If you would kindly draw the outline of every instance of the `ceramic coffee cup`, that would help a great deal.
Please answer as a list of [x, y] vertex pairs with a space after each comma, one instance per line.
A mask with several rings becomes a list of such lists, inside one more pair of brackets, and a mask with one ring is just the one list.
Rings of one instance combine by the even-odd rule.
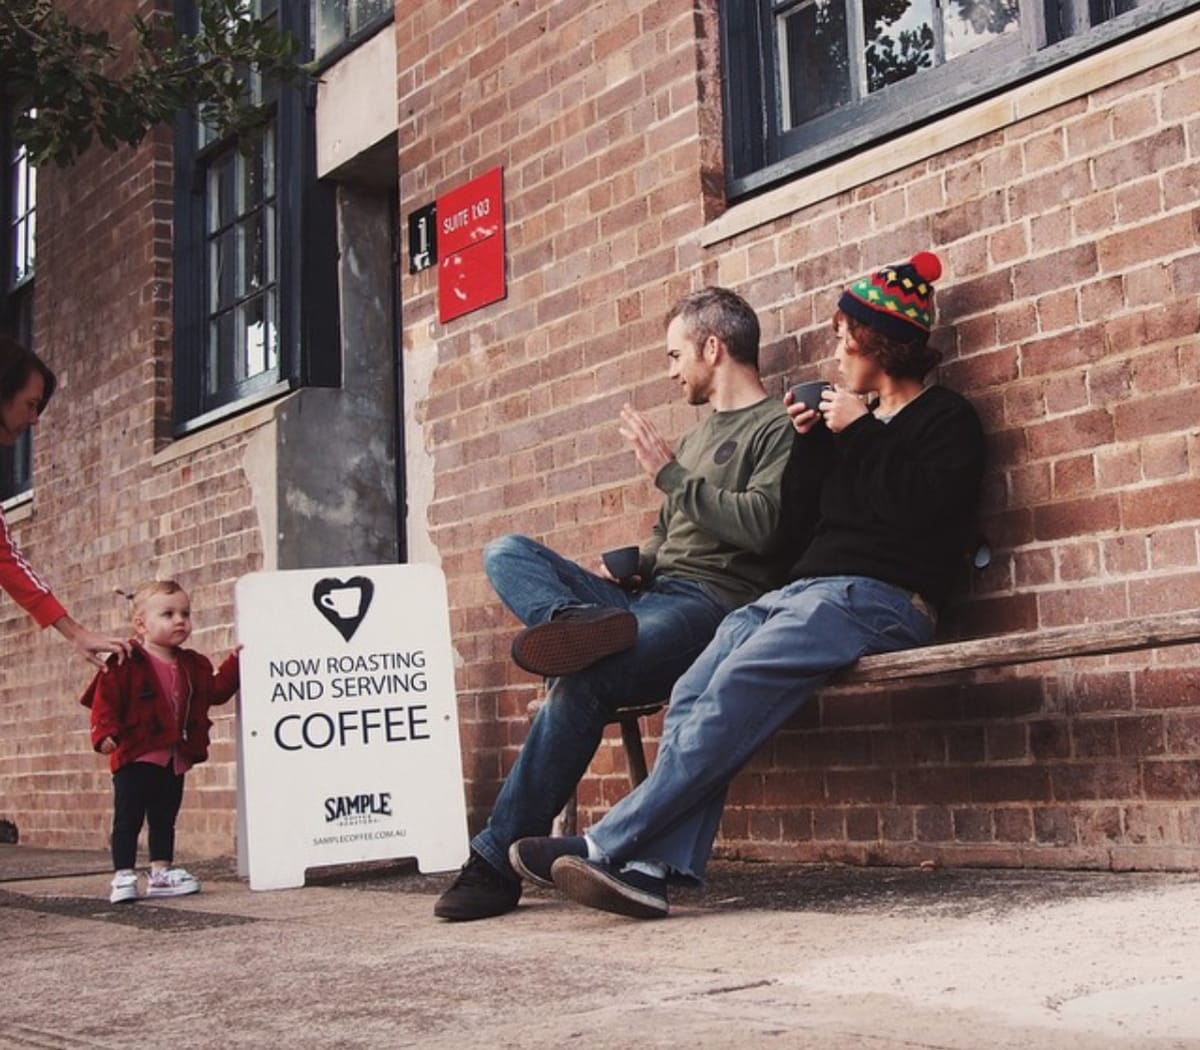
[[611, 575], [618, 580], [624, 580], [635, 575], [638, 571], [640, 556], [640, 550], [638, 546], [627, 546], [604, 552], [601, 556], [603, 563]]
[[[792, 396], [792, 404], [803, 403], [807, 409], [819, 409], [821, 402], [821, 394], [824, 389], [831, 389], [831, 384], [823, 380], [817, 380], [796, 384], [789, 389]], [[818, 415], [818, 425], [823, 424], [823, 417]]]

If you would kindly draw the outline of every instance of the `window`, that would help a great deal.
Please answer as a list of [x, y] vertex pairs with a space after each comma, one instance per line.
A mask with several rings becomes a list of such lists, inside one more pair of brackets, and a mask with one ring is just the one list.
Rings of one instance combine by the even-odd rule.
[[[30, 163], [25, 149], [17, 144], [12, 135], [15, 107], [0, 109], [0, 148], [3, 158], [3, 171], [0, 175], [3, 198], [0, 204], [0, 218], [4, 236], [3, 260], [0, 264], [0, 328], [27, 346], [32, 346], [33, 281], [36, 253], [36, 170]], [[31, 453], [32, 433], [31, 429], [24, 433], [15, 446], [0, 448], [0, 501], [25, 493], [31, 488]]]
[[216, 152], [207, 166], [205, 194], [206, 208], [205, 251], [208, 292], [205, 308], [206, 396], [220, 398], [224, 390], [239, 394], [252, 393], [263, 380], [274, 383], [278, 373], [278, 310], [275, 160], [275, 128], [269, 126], [242, 147]]
[[727, 175], [730, 198], [742, 196], [909, 129], [967, 103], [1030, 78], [1196, 5], [1196, 0], [746, 0], [727, 0], [720, 7], [725, 94]]
[[[181, 121], [176, 143], [175, 434], [185, 433], [300, 385], [336, 385], [339, 380], [333, 190], [316, 182], [313, 119], [305, 96], [312, 84], [266, 85], [251, 76], [249, 90], [264, 108], [265, 126], [241, 138], [220, 138], [196, 119]], [[282, 27], [304, 41], [308, 0], [255, 0], [255, 13], [281, 19]]]
[[315, 57], [322, 62], [358, 42], [392, 19], [394, 14], [394, 0], [311, 0], [313, 11], [312, 18], [315, 36], [314, 47]]

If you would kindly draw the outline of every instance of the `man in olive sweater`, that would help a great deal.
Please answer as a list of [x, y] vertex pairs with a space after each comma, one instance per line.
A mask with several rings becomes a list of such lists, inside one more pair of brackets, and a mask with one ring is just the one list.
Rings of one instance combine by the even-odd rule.
[[787, 560], [778, 543], [781, 477], [793, 441], [790, 420], [782, 405], [768, 397], [758, 373], [759, 323], [748, 302], [727, 289], [707, 288], [683, 298], [667, 316], [669, 376], [681, 386], [690, 405], [710, 404], [715, 411], [673, 448], [643, 415], [626, 405], [619, 427], [645, 473], [665, 495], [651, 538], [641, 547], [637, 573], [618, 582], [602, 565], [594, 574], [525, 536], [505, 536], [489, 544], [484, 555], [486, 573], [503, 602], [527, 627], [513, 642], [513, 658], [522, 668], [551, 678], [546, 699], [503, 786], [486, 827], [473, 840], [470, 860], [434, 907], [437, 917], [460, 922], [500, 915], [517, 907], [524, 871], [510, 866], [510, 845], [521, 837], [546, 835], [589, 764], [614, 709], [627, 703], [667, 696], [674, 681], [708, 643], [725, 614], [779, 583]]

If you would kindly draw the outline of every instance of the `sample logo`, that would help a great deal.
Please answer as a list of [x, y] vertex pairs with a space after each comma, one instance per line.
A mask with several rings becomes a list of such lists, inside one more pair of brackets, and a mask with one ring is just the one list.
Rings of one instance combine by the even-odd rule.
[[326, 823], [336, 822], [344, 824], [372, 823], [375, 816], [392, 816], [391, 799], [391, 792], [382, 792], [329, 797], [324, 800], [324, 813]]
[[371, 603], [374, 589], [373, 581], [363, 576], [356, 576], [344, 581], [336, 578], [323, 578], [314, 585], [311, 597], [316, 608], [338, 631], [348, 643], [364, 619]]

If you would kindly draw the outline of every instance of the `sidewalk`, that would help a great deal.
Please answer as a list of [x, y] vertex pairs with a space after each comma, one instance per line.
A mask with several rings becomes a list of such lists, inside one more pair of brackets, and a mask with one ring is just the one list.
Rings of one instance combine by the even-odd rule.
[[823, 868], [717, 863], [707, 890], [674, 894], [669, 920], [638, 923], [584, 910], [537, 890], [510, 916], [474, 924], [445, 924], [431, 918], [432, 903], [450, 876], [423, 876], [397, 865], [287, 891], [251, 892], [227, 860], [186, 864], [203, 879], [203, 892], [192, 897], [114, 906], [107, 904], [108, 862], [105, 854], [0, 846], [0, 987], [4, 988], [0, 1048], [294, 1048], [633, 1047], [944, 1048], [959, 1050], [1159, 1050], [1200, 1047], [1200, 875]]

